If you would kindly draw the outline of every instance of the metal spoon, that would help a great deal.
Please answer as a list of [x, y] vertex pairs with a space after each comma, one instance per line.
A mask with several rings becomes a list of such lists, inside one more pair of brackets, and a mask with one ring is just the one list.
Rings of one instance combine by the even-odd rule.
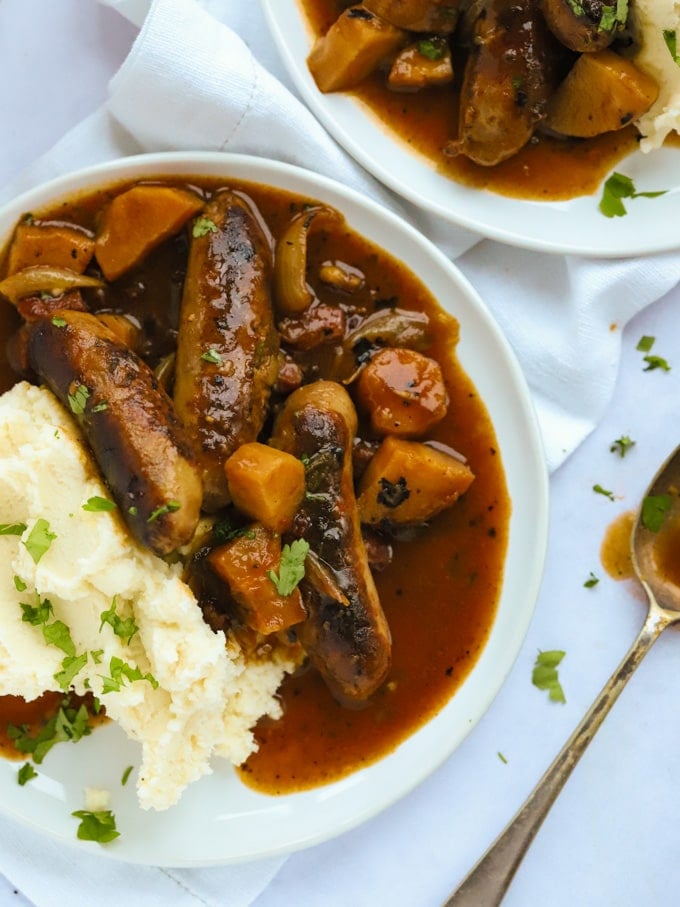
[[680, 510], [680, 446], [664, 463], [650, 484], [638, 509], [631, 537], [631, 553], [634, 570], [648, 597], [648, 611], [645, 621], [635, 641], [583, 719], [516, 815], [447, 901], [443, 907], [497, 907], [501, 902], [523, 858], [547, 814], [580, 758], [636, 668], [664, 629], [680, 620], [680, 586], [661, 576], [654, 552], [657, 535], [643, 524], [643, 507], [645, 500], [653, 496], [668, 496], [666, 519], [672, 519]]

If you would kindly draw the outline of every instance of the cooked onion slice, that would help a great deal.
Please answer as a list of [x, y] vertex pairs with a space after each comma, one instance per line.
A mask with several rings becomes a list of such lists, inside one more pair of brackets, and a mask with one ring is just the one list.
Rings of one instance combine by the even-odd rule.
[[69, 269], [55, 267], [47, 265], [36, 265], [19, 271], [0, 282], [0, 293], [14, 304], [25, 297], [40, 293], [46, 293], [52, 296], [58, 296], [70, 289], [88, 287], [103, 287], [104, 283], [99, 279], [78, 273]]
[[314, 206], [303, 211], [294, 217], [276, 244], [274, 275], [274, 287], [276, 304], [280, 311], [287, 314], [299, 313], [306, 310], [314, 300], [315, 296], [306, 279], [307, 253], [307, 238], [312, 225], [319, 226], [331, 223], [337, 223], [342, 220], [342, 215], [333, 209], [325, 206]]

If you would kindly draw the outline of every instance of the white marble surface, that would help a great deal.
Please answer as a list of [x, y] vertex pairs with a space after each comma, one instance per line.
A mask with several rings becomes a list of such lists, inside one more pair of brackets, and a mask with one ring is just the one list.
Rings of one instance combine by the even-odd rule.
[[[337, 839], [291, 857], [256, 903], [258, 907], [285, 907], [289, 904], [430, 907], [440, 904], [522, 802], [627, 649], [643, 620], [642, 594], [629, 583], [617, 583], [607, 578], [599, 562], [599, 548], [607, 526], [619, 513], [634, 507], [655, 467], [680, 440], [680, 332], [678, 328], [680, 289], [637, 316], [624, 332], [622, 360], [615, 396], [601, 425], [553, 476], [549, 551], [544, 582], [532, 627], [510, 678], [483, 720], [449, 761], [421, 787], [373, 821]], [[518, 873], [504, 902], [509, 907], [549, 903], [553, 907], [602, 907], [655, 907], [679, 902], [680, 868], [674, 849], [680, 794], [676, 762], [680, 741], [680, 638], [672, 629], [657, 644], [627, 688], [551, 812]], [[124, 58], [136, 32], [115, 13], [87, 0], [0, 0], [0, 187], [105, 99], [107, 81]], [[531, 685], [531, 670], [537, 649], [566, 649], [560, 672], [567, 705], [555, 705]], [[636, 344], [643, 333], [657, 337], [654, 352], [670, 361], [671, 372], [645, 372]], [[11, 879], [0, 879], [0, 904], [28, 904]], [[637, 444], [623, 461], [608, 450], [612, 441], [624, 433], [635, 439]], [[614, 502], [591, 491], [595, 482], [615, 492]], [[582, 586], [591, 571], [602, 579], [593, 590]], [[121, 902], [142, 904], [135, 892], [121, 891]], [[79, 904], [77, 878], [73, 878], [73, 904]], [[5, 841], [12, 829], [0, 822]], [[52, 907], [49, 898], [36, 907]]]

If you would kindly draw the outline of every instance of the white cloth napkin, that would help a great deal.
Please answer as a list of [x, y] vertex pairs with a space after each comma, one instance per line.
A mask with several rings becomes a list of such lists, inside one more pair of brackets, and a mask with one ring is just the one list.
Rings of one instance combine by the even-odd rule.
[[[128, 59], [111, 82], [109, 103], [67, 134], [51, 151], [0, 192], [1, 201], [45, 179], [76, 168], [126, 154], [173, 149], [226, 150], [276, 158], [307, 167], [342, 181], [396, 210], [455, 259], [483, 297], [515, 349], [533, 393], [550, 468], [555, 469], [598, 423], [613, 392], [623, 326], [637, 311], [665, 294], [677, 281], [680, 261], [674, 253], [634, 260], [600, 262], [530, 253], [487, 241], [428, 216], [381, 187], [346, 156], [298, 99], [269, 40], [259, 7], [251, 0], [153, 0], [102, 0], [142, 27]], [[67, 849], [4, 821], [0, 829], [0, 869], [39, 907], [73, 902], [73, 880], [77, 878], [78, 902], [107, 907], [124, 901], [132, 907], [162, 904], [171, 907], [246, 907], [266, 887], [284, 860], [205, 870], [169, 870], [125, 866]]]

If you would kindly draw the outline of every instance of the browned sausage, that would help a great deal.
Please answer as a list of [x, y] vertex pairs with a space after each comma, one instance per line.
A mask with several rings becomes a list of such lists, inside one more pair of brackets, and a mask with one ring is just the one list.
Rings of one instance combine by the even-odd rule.
[[202, 491], [200, 477], [186, 434], [174, 412], [171, 400], [160, 386], [148, 366], [91, 313], [62, 309], [27, 325], [28, 336], [27, 347], [30, 365], [74, 416], [84, 433], [122, 515], [135, 538], [159, 555], [167, 554], [192, 539], [199, 517]]
[[484, 0], [473, 7], [478, 14], [472, 28], [472, 38], [461, 89], [458, 140], [447, 144], [446, 154], [463, 154], [484, 167], [495, 165], [517, 153], [530, 139], [538, 122], [545, 116], [545, 109], [554, 80], [552, 58], [561, 56], [557, 42], [547, 28], [538, 7], [538, 0], [518, 0], [509, 4], [503, 0]]
[[228, 503], [228, 489], [223, 467], [225, 461], [241, 444], [256, 440], [265, 419], [270, 391], [277, 374], [278, 337], [274, 324], [270, 292], [272, 265], [271, 246], [246, 200], [234, 192], [222, 191], [216, 195], [195, 224], [182, 300], [176, 362], [174, 397], [177, 413], [194, 441], [203, 477], [205, 510], [214, 511]]
[[345, 705], [360, 704], [376, 691], [387, 675], [391, 662], [391, 638], [369, 567], [353, 489], [352, 450], [357, 424], [356, 411], [345, 389], [334, 382], [320, 381], [300, 388], [289, 397], [277, 421], [272, 443], [303, 459], [306, 465], [306, 494], [296, 518], [295, 534], [306, 539], [318, 565], [328, 572], [327, 581], [319, 576], [319, 570], [309, 571], [300, 586], [309, 618], [299, 626], [300, 641], [336, 698]]

